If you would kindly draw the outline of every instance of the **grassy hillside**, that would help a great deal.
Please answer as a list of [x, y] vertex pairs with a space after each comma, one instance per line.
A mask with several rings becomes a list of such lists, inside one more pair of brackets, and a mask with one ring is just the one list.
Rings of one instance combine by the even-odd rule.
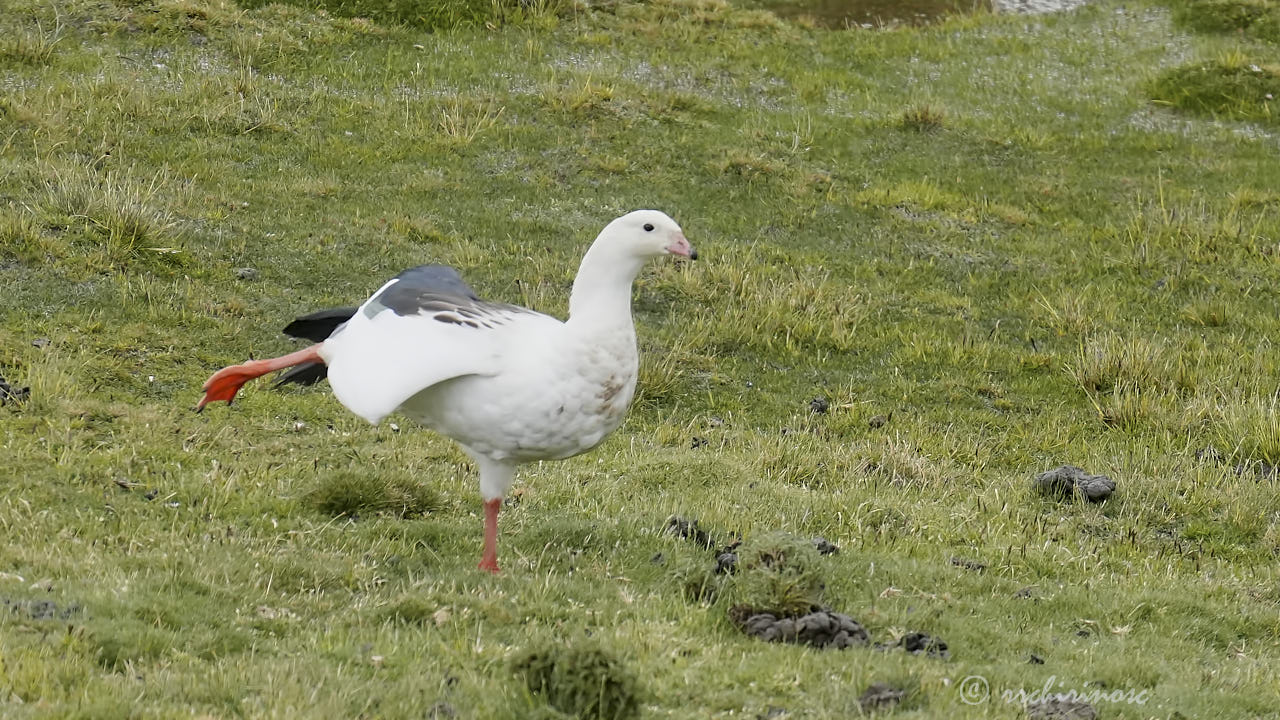
[[[1280, 128], [1270, 91], [1280, 54], [1270, 35], [1189, 25], [1161, 4], [1103, 2], [1060, 17], [971, 16], [920, 29], [834, 31], [708, 0], [493, 6], [409, 26], [276, 4], [247, 10], [224, 0], [8, 0], [0, 17], [0, 375], [30, 398], [0, 405], [0, 716], [18, 718], [561, 718], [511, 670], [550, 644], [591, 639], [638, 680], [640, 717], [841, 718], [858, 715], [863, 689], [882, 681], [908, 691], [898, 717], [1025, 717], [1001, 692], [1056, 689], [1147, 691], [1147, 704], [1100, 703], [1103, 718], [1276, 717], [1280, 701], [1280, 425], [1276, 413], [1280, 279]], [[625, 426], [592, 455], [526, 469], [502, 517], [503, 576], [476, 572], [482, 529], [473, 467], [450, 443], [398, 421], [369, 428], [326, 392], [250, 386], [234, 406], [192, 413], [201, 382], [219, 366], [293, 349], [278, 329], [299, 313], [359, 301], [400, 269], [428, 261], [456, 265], [483, 295], [562, 315], [580, 254], [608, 219], [639, 206], [673, 215], [703, 256], [696, 264], [656, 264], [638, 280], [635, 304], [643, 361], [640, 395]], [[697, 518], [721, 539], [783, 531], [840, 545], [820, 562], [826, 604], [861, 621], [877, 644], [922, 631], [947, 642], [949, 658], [858, 648], [820, 651], [745, 638], [727, 617], [732, 594], [701, 598], [684, 586], [712, 555], [662, 530], [670, 513]], [[1104, 505], [1040, 498], [1030, 478], [1065, 462], [1113, 477], [1119, 489]], [[994, 697], [970, 706], [957, 685], [982, 675]]]

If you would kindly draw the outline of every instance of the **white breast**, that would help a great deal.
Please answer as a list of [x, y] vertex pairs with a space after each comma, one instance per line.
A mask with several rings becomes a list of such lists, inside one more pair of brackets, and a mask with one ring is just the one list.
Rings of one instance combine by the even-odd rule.
[[629, 326], [607, 334], [594, 336], [591, 343], [580, 342], [565, 332], [544, 336], [542, 341], [529, 344], [505, 360], [503, 370], [492, 375], [460, 377], [437, 384], [408, 399], [400, 408], [405, 414], [455, 440], [473, 453], [499, 460], [522, 462], [564, 458], [590, 450], [621, 424], [634, 394], [638, 368], [634, 331]]

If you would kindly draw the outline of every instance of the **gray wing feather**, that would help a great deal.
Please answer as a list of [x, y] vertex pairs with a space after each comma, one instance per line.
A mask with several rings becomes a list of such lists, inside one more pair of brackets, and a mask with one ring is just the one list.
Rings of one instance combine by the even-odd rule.
[[514, 314], [532, 312], [518, 306], [488, 302], [481, 299], [453, 268], [441, 265], [423, 265], [404, 271], [389, 283], [363, 306], [361, 312], [370, 319], [382, 312], [389, 310], [399, 316], [428, 315], [441, 322], [477, 328], [503, 324], [506, 318]]

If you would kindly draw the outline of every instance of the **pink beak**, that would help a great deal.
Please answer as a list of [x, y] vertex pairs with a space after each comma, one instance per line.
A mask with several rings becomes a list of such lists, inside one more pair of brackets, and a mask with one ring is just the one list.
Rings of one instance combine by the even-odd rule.
[[695, 261], [698, 257], [697, 252], [682, 233], [677, 233], [672, 243], [667, 246], [667, 251], [672, 254], [685, 257]]

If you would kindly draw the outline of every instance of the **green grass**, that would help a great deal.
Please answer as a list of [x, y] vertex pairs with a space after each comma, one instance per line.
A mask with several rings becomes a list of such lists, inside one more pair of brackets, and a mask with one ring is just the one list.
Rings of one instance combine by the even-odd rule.
[[1174, 17], [1177, 22], [1191, 29], [1204, 32], [1233, 33], [1243, 33], [1274, 42], [1280, 41], [1280, 5], [1274, 0], [1193, 0], [1171, 5], [1174, 10]]
[[[1276, 717], [1280, 701], [1280, 492], [1265, 465], [1278, 464], [1280, 178], [1273, 104], [1253, 95], [1223, 95], [1280, 63], [1280, 51], [1254, 32], [1190, 34], [1165, 4], [1103, 1], [1067, 15], [1028, 17], [983, 14], [888, 31], [815, 29], [713, 0], [618, 2], [418, 25], [275, 4], [250, 9], [225, 0], [9, 0], [0, 30], [0, 376], [32, 393], [25, 405], [0, 405], [0, 600], [0, 684], [0, 716], [22, 718], [564, 717], [514, 669], [521, 656], [593, 643], [634, 687], [640, 717], [853, 717], [865, 688], [886, 681], [910, 693], [899, 717], [1025, 717], [999, 694], [1040, 689], [1051, 675], [1063, 688], [1148, 691], [1147, 705], [1102, 705], [1102, 717]], [[660, 207], [681, 222], [702, 260], [653, 266], [638, 280], [634, 302], [643, 359], [640, 391], [626, 425], [589, 456], [526, 468], [502, 517], [503, 576], [477, 572], [482, 522], [474, 468], [452, 444], [410, 425], [367, 427], [321, 389], [248, 388], [234, 406], [191, 412], [202, 382], [219, 366], [294, 349], [277, 330], [299, 313], [359, 301], [400, 269], [427, 261], [455, 264], [483, 295], [562, 315], [580, 254], [607, 220], [636, 207]], [[706, 576], [712, 553], [662, 531], [671, 513], [696, 518], [718, 537], [825, 536], [842, 550], [817, 559], [822, 601], [860, 621], [880, 644], [919, 630], [945, 640], [949, 660], [869, 649], [823, 651], [746, 639], [728, 618], [734, 587]], [[1116, 479], [1118, 493], [1098, 507], [1039, 498], [1029, 486], [1034, 474], [1067, 462]], [[996, 700], [966, 706], [957, 685], [971, 674], [986, 677]], [[38, 614], [41, 600], [75, 612]]]
[[1269, 124], [1280, 124], [1280, 111], [1276, 102], [1280, 94], [1280, 65], [1258, 63], [1239, 53], [1233, 53], [1214, 60], [1172, 68], [1156, 78], [1150, 89], [1153, 98], [1164, 104], [1190, 112], [1232, 119], [1251, 120]]

